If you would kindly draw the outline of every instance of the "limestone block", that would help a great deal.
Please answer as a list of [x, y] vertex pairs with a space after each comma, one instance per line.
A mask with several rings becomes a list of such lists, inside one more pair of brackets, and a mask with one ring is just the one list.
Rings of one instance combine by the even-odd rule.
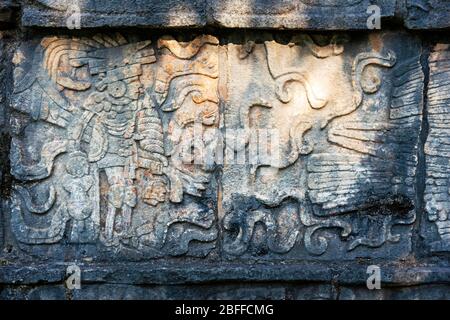
[[[300, 29], [305, 30], [368, 30], [374, 14], [384, 23], [396, 20], [411, 29], [437, 29], [450, 27], [450, 2], [446, 0], [190, 0], [186, 1], [178, 0], [159, 1], [155, 0], [138, 0], [130, 1], [124, 6], [123, 1], [115, 0], [17, 0], [23, 10], [21, 21], [24, 26], [84, 28], [140, 26], [157, 27], [187, 27], [218, 26], [228, 28]], [[11, 1], [7, 1], [2, 10], [0, 6], [0, 22], [10, 22], [13, 18], [14, 7]], [[79, 25], [73, 24], [78, 21]]]
[[415, 29], [433, 29], [450, 28], [450, 1], [446, 0], [405, 0], [406, 9], [405, 24], [408, 28]]
[[354, 29], [359, 29], [368, 30], [367, 23], [370, 16], [373, 12], [368, 10], [371, 5], [375, 5], [379, 8], [381, 18], [391, 18], [395, 16], [396, 2], [391, 0], [379, 0], [375, 1], [363, 0], [282, 0], [277, 1], [267, 0], [211, 0], [209, 4], [211, 8], [212, 21], [222, 26], [230, 28], [264, 28], [287, 29], [331, 30]]
[[82, 37], [48, 36], [24, 42], [14, 55], [14, 91], [12, 95], [10, 171], [15, 180], [9, 202], [10, 220], [8, 228], [22, 252], [58, 261], [63, 257], [100, 261], [123, 261], [194, 256], [211, 262], [262, 259], [267, 262], [317, 260], [353, 260], [360, 257], [381, 258], [389, 260], [407, 257], [412, 253], [412, 230], [417, 218], [417, 169], [419, 162], [419, 138], [422, 127], [424, 76], [420, 62], [422, 46], [420, 39], [405, 33], [380, 32], [365, 36], [351, 34], [310, 35], [300, 32], [286, 38], [271, 34], [232, 35], [223, 45], [212, 35], [200, 35], [187, 42], [181, 42], [167, 35], [153, 41], [130, 34], [106, 33]]
[[[205, 11], [206, 7], [206, 0], [167, 0], [163, 1], [155, 0], [142, 0], [128, 1], [124, 6], [124, 1], [120, 0], [77, 0], [73, 1], [59, 0], [24, 0], [22, 5], [23, 7], [22, 24], [26, 26], [35, 26], [58, 27], [85, 28], [107, 26], [135, 26], [176, 27], [180, 26], [187, 27], [197, 27], [205, 25], [206, 21]], [[72, 23], [77, 21], [81, 23], [78, 25]]]
[[13, 2], [13, 0], [2, 0], [2, 2], [0, 2], [0, 29], [3, 28], [11, 27], [11, 25], [14, 19], [14, 11], [16, 11], [18, 7], [16, 3]]

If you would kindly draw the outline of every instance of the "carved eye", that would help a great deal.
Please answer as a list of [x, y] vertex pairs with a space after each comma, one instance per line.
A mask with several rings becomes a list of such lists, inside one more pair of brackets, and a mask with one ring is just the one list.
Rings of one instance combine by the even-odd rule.
[[124, 96], [127, 90], [127, 87], [125, 83], [120, 81], [116, 82], [115, 82], [108, 85], [108, 93], [112, 96], [116, 98], [119, 98]]

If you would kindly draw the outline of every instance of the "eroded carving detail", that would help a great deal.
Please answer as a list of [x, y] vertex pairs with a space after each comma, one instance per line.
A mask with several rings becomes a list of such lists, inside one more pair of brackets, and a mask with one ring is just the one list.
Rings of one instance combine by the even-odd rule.
[[427, 170], [425, 195], [426, 209], [428, 216], [428, 220], [435, 225], [435, 229], [429, 229], [425, 230], [427, 241], [432, 251], [450, 251], [450, 165], [450, 150], [448, 144], [450, 130], [450, 119], [448, 113], [448, 108], [449, 100], [448, 95], [450, 68], [450, 46], [447, 44], [439, 44], [434, 47], [429, 59], [430, 69], [430, 80], [428, 90], [429, 112], [428, 110], [429, 130], [425, 149]]
[[[232, 165], [224, 167], [225, 250], [232, 255], [250, 254], [249, 248], [258, 236], [253, 236], [257, 229], [256, 224], [264, 225], [265, 240], [269, 253], [288, 253], [300, 244], [299, 234], [303, 236], [303, 244], [309, 254], [324, 255], [329, 248], [329, 242], [333, 243], [332, 252], [344, 249], [343, 253], [356, 251], [358, 247], [378, 248], [408, 240], [409, 230], [405, 234], [392, 231], [394, 226], [409, 226], [415, 221], [414, 200], [415, 194], [414, 187], [418, 140], [421, 124], [423, 75], [418, 56], [404, 58], [399, 64], [394, 49], [375, 50], [356, 54], [353, 58], [344, 51], [346, 37], [329, 37], [328, 44], [318, 44], [313, 37], [302, 35], [293, 38], [290, 44], [283, 45], [273, 41], [266, 41], [263, 47], [257, 44], [246, 58], [246, 63], [261, 83], [248, 85], [249, 91], [230, 84], [229, 110], [224, 111], [227, 126], [243, 128], [246, 147], [254, 134], [264, 126], [277, 129], [279, 133], [280, 162], [274, 165], [258, 164], [242, 169]], [[286, 219], [285, 229], [278, 230], [274, 211], [288, 199], [294, 200], [297, 207], [295, 215], [300, 221]], [[270, 245], [275, 234], [282, 238], [285, 231], [291, 236], [281, 251]], [[238, 192], [226, 186], [238, 183], [243, 185]], [[255, 66], [264, 66], [264, 59], [269, 67], [267, 71]], [[236, 180], [236, 175], [250, 177]], [[318, 142], [324, 134], [327, 141]], [[249, 198], [252, 208], [246, 209]], [[231, 52], [242, 49], [230, 47]], [[247, 71], [241, 67], [243, 76]]]
[[[379, 256], [391, 250], [399, 256], [409, 253], [411, 224], [415, 221], [415, 186], [419, 132], [421, 127], [423, 76], [418, 56], [388, 41], [381, 48], [375, 38], [369, 44], [351, 41], [347, 36], [296, 35], [286, 45], [269, 38], [261, 43], [227, 44], [227, 99], [222, 123], [219, 111], [219, 41], [206, 34], [184, 44], [170, 37], [161, 37], [154, 46], [150, 41], [130, 41], [119, 33], [86, 38], [46, 37], [37, 45], [26, 44], [14, 57], [15, 69], [14, 114], [10, 121], [13, 132], [11, 147], [12, 174], [17, 179], [11, 201], [11, 228], [21, 245], [31, 250], [38, 244], [89, 244], [105, 252], [122, 253], [131, 257], [156, 257], [188, 255], [204, 257], [215, 248], [220, 224], [223, 234], [221, 253], [233, 256], [280, 256], [299, 259], [313, 255], [331, 257]], [[224, 163], [220, 194], [216, 194], [214, 151], [223, 147], [225, 153], [250, 155], [264, 136], [266, 129], [277, 132], [271, 137], [264, 157], [242, 163]], [[225, 145], [219, 140], [218, 127], [224, 128]], [[404, 37], [411, 46], [419, 46], [413, 37]], [[239, 129], [242, 134], [227, 135], [227, 129]], [[219, 217], [216, 203], [222, 201]], [[265, 161], [276, 155], [277, 161]]]
[[[11, 146], [12, 173], [22, 184], [16, 186], [12, 201], [13, 216], [12, 228], [19, 241], [26, 244], [55, 243], [61, 241], [68, 223], [70, 227], [69, 241], [75, 243], [95, 243], [98, 239], [106, 246], [143, 250], [150, 245], [150, 251], [161, 249], [166, 243], [168, 232], [176, 233], [177, 243], [156, 255], [188, 253], [191, 240], [211, 242], [216, 238], [214, 209], [185, 203], [175, 210], [170, 203], [183, 203], [183, 194], [201, 196], [210, 179], [209, 171], [214, 168], [179, 161], [180, 145], [192, 146], [194, 122], [200, 126], [202, 148], [208, 141], [202, 138], [206, 132], [217, 126], [219, 118], [217, 88], [218, 67], [217, 56], [217, 40], [210, 36], [201, 36], [189, 43], [180, 43], [166, 37], [159, 40], [156, 49], [150, 41], [130, 42], [120, 34], [104, 35], [75, 39], [56, 37], [44, 38], [34, 51], [31, 67], [26, 63], [27, 48], [16, 53], [15, 88], [14, 107], [19, 113], [11, 120], [16, 133]], [[29, 225], [24, 216], [43, 214], [49, 223], [39, 229]], [[28, 187], [48, 188], [47, 199], [32, 199]]]

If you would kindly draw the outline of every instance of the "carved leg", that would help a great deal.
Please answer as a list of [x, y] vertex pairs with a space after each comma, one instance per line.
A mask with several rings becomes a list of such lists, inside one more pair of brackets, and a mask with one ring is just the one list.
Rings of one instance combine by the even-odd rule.
[[108, 196], [108, 207], [106, 219], [105, 224], [105, 237], [107, 242], [113, 241], [114, 233], [115, 219], [116, 217], [117, 209], [122, 208], [124, 200], [124, 190], [125, 182], [123, 176], [123, 168], [119, 167], [115, 167], [111, 168], [106, 168], [105, 172], [110, 186]]

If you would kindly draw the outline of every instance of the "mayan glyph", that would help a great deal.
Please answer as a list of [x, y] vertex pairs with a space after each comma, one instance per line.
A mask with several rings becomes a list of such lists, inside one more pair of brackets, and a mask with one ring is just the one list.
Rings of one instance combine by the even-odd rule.
[[[162, 37], [154, 46], [150, 40], [129, 42], [123, 35], [117, 34], [99, 34], [89, 38], [47, 37], [35, 45], [17, 51], [14, 58], [15, 72], [14, 108], [19, 112], [12, 119], [15, 136], [12, 141], [11, 159], [14, 164], [12, 172], [17, 181], [12, 200], [12, 228], [17, 239], [24, 244], [53, 244], [67, 238], [69, 243], [100, 244], [118, 250], [148, 251], [148, 255], [172, 254], [177, 255], [189, 252], [189, 242], [193, 240], [210, 243], [216, 239], [215, 215], [210, 203], [197, 201], [208, 187], [213, 167], [193, 165], [181, 160], [184, 152], [194, 143], [193, 123], [200, 124], [200, 133], [196, 132], [205, 149], [210, 141], [202, 138], [210, 129], [218, 126], [219, 116], [217, 85], [218, 71], [217, 39], [208, 35], [200, 36], [189, 43], [181, 43], [170, 37]], [[39, 198], [32, 196], [39, 189]], [[188, 194], [192, 199], [183, 201]]]

